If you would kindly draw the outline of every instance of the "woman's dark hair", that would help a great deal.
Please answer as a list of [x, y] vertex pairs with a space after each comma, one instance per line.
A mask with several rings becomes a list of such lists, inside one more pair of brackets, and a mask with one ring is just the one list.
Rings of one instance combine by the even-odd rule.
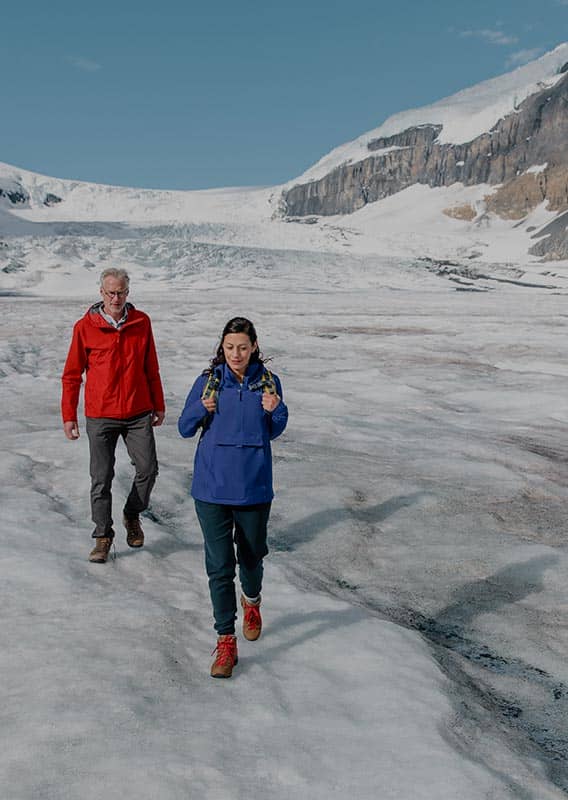
[[[257, 334], [253, 323], [249, 320], [243, 317], [235, 317], [228, 321], [223, 330], [218, 348], [214, 357], [210, 363], [210, 370], [222, 364], [226, 363], [223, 347], [224, 338], [229, 334], [238, 333], [245, 333], [249, 338], [252, 345], [258, 344]], [[264, 363], [264, 359], [258, 348], [251, 354], [250, 364], [259, 362]]]

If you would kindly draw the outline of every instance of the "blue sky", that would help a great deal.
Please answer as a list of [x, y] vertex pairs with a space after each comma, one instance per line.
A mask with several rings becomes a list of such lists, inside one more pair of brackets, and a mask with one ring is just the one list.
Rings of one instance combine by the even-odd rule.
[[191, 0], [70, 2], [29, 0], [5, 5], [2, 11], [0, 61], [1, 87], [0, 160], [51, 175], [123, 185], [182, 189], [279, 183], [294, 177], [334, 147], [376, 126], [392, 113], [425, 104], [518, 66], [568, 39], [568, 0], [479, 0], [475, 3], [350, 0], [288, 0], [284, 3], [270, 0], [221, 0], [208, 4]]

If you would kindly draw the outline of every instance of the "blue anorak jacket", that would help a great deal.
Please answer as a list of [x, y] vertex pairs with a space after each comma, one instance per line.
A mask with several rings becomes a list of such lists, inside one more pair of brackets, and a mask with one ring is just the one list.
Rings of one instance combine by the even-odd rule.
[[[288, 418], [288, 410], [283, 399], [271, 414], [263, 409], [261, 380], [264, 368], [261, 362], [249, 364], [242, 384], [225, 363], [214, 370], [220, 379], [215, 413], [208, 413], [202, 403], [201, 396], [208, 379], [207, 372], [198, 377], [189, 394], [178, 422], [178, 430], [183, 438], [192, 437], [201, 429], [201, 434], [195, 454], [191, 494], [196, 500], [223, 505], [249, 505], [269, 502], [273, 499], [271, 441], [284, 431]], [[282, 398], [282, 388], [279, 378], [273, 374], [278, 394]]]

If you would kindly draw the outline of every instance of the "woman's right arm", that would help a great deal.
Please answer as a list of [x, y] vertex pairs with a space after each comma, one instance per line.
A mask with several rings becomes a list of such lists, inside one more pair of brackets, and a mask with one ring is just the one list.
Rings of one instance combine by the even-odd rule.
[[182, 437], [186, 438], [193, 437], [209, 413], [205, 408], [202, 402], [201, 397], [205, 384], [207, 380], [207, 376], [202, 375], [197, 378], [186, 400], [184, 408], [178, 422], [178, 430]]

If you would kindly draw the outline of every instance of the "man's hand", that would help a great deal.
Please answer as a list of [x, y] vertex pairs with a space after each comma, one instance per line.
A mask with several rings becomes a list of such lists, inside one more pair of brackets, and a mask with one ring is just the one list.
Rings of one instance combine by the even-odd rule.
[[165, 417], [165, 412], [153, 412], [152, 425], [153, 426], [161, 426], [164, 421]]
[[209, 397], [207, 398], [202, 398], [201, 402], [205, 408], [209, 413], [214, 413], [216, 409], [216, 397]]
[[280, 401], [280, 396], [264, 393], [263, 392], [262, 399], [262, 406], [264, 410], [270, 413], [279, 405]]
[[79, 438], [80, 434], [78, 425], [77, 421], [68, 421], [63, 424], [65, 436], [70, 440], [75, 440]]

